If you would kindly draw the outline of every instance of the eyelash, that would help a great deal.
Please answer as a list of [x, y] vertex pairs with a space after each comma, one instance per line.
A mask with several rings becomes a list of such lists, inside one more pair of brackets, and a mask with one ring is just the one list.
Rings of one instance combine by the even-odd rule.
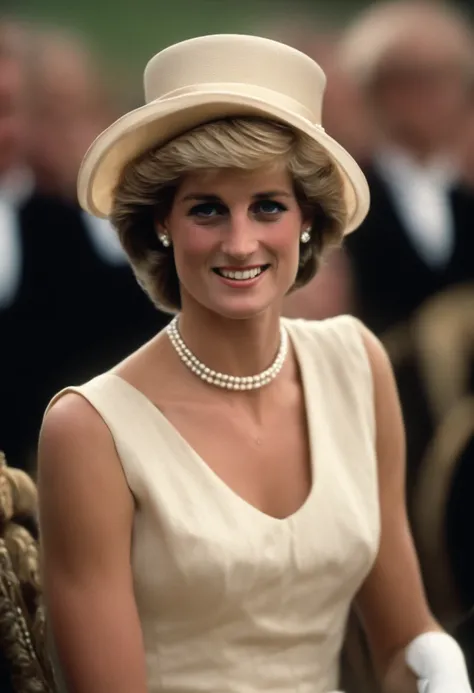
[[[215, 218], [228, 212], [227, 208], [223, 205], [219, 203], [203, 203], [196, 205], [188, 212], [188, 216], [195, 216], [203, 220], [210, 220]], [[274, 200], [262, 200], [254, 203], [253, 207], [261, 207], [264, 205], [270, 205], [275, 208], [275, 211], [270, 212], [261, 210], [256, 213], [268, 217], [275, 217], [288, 209], [281, 203]], [[218, 214], [206, 214], [205, 212], [211, 210], [218, 211]]]

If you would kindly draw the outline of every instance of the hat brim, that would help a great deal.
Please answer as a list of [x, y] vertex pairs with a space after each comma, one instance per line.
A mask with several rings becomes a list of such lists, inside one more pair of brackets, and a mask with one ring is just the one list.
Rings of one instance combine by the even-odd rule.
[[199, 90], [169, 98], [151, 102], [124, 115], [105, 130], [92, 144], [84, 157], [78, 177], [78, 199], [82, 207], [93, 215], [104, 218], [109, 216], [112, 206], [113, 193], [123, 169], [126, 164], [151, 148], [159, 146], [187, 131], [207, 122], [227, 117], [258, 116], [283, 123], [309, 136], [321, 146], [338, 168], [343, 181], [347, 216], [346, 234], [355, 230], [364, 219], [369, 209], [370, 195], [366, 178], [354, 158], [319, 126], [297, 114], [241, 91]]

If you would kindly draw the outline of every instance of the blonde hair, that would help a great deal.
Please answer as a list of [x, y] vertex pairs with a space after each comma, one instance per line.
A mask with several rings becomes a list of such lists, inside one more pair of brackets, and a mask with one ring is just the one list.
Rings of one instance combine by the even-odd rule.
[[171, 312], [179, 311], [181, 307], [179, 282], [174, 261], [172, 248], [164, 248], [158, 240], [156, 230], [156, 221], [164, 221], [172, 206], [175, 193], [183, 176], [194, 171], [211, 169], [252, 171], [280, 165], [285, 166], [293, 179], [297, 198], [305, 219], [312, 220], [311, 242], [301, 246], [300, 264], [293, 289], [306, 284], [316, 273], [321, 255], [326, 248], [340, 243], [346, 223], [346, 210], [342, 178], [335, 165], [324, 150], [312, 139], [281, 124], [257, 118], [237, 118], [214, 121], [198, 127], [178, 137], [160, 148], [147, 152], [126, 166], [115, 189], [111, 218], [139, 283], [159, 309]]

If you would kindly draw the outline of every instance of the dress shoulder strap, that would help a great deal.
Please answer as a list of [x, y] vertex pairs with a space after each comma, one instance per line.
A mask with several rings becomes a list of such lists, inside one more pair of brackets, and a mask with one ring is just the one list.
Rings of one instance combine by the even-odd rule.
[[142, 467], [155, 455], [157, 450], [162, 449], [172, 441], [172, 434], [169, 423], [164, 416], [145, 395], [116, 374], [106, 372], [79, 386], [70, 386], [57, 393], [49, 404], [46, 412], [62, 397], [69, 393], [76, 393], [85, 398], [98, 413], [111, 433], [119, 457], [128, 483], [133, 493], [138, 497], [143, 491], [143, 480], [146, 476]]
[[375, 426], [374, 395], [372, 370], [362, 336], [362, 325], [358, 319], [349, 315], [344, 315], [322, 321], [286, 320], [285, 323], [295, 344], [303, 351], [308, 362], [312, 364], [313, 377], [317, 378], [331, 405], [347, 415], [358, 418], [360, 423], [370, 432], [371, 437], [375, 440]]

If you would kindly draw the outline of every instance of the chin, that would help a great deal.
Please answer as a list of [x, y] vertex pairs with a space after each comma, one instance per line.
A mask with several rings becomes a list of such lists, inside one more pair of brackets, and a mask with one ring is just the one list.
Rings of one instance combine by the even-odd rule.
[[236, 308], [224, 307], [217, 307], [211, 310], [222, 318], [230, 320], [250, 320], [265, 312], [270, 306], [258, 307], [260, 308], [247, 306], [247, 307]]
[[275, 308], [278, 303], [276, 299], [263, 301], [249, 298], [248, 300], [229, 300], [214, 302], [209, 302], [207, 305], [208, 309], [217, 314], [223, 318], [231, 320], [248, 320], [260, 315], [270, 309]]

